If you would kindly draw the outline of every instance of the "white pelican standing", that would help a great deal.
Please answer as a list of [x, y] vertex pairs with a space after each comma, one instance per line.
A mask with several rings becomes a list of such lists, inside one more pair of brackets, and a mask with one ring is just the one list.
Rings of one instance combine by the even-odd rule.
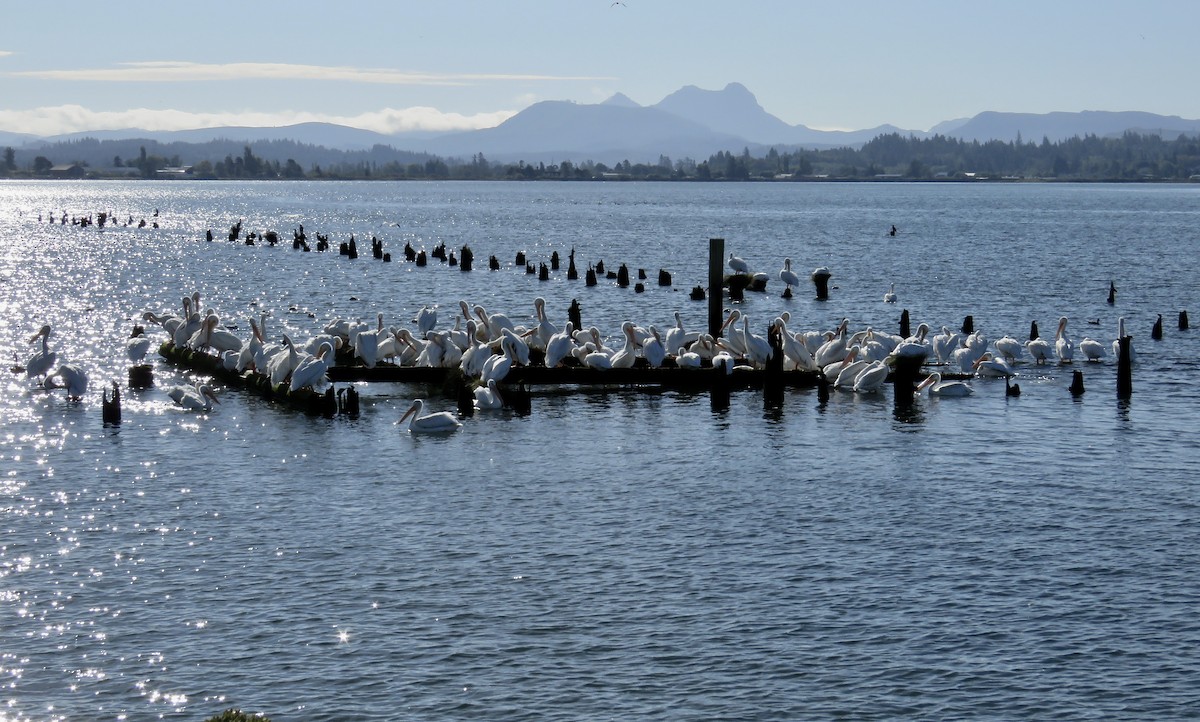
[[57, 360], [57, 352], [49, 350], [48, 339], [52, 331], [50, 324], [45, 324], [27, 342], [32, 345], [40, 339], [41, 343], [40, 348], [36, 349], [28, 358], [25, 364], [25, 372], [28, 379], [46, 376]]
[[1088, 362], [1098, 362], [1103, 361], [1106, 356], [1106, 351], [1103, 344], [1089, 337], [1085, 337], [1078, 344], [1079, 349], [1084, 355]]
[[497, 383], [495, 379], [488, 379], [486, 385], [476, 387], [474, 390], [474, 408], [480, 410], [494, 410], [501, 409], [503, 405], [503, 400], [497, 388]]
[[1055, 352], [1061, 364], [1068, 364], [1072, 363], [1074, 355], [1074, 344], [1066, 332], [1066, 327], [1069, 320], [1064, 316], [1059, 319], [1056, 335]]
[[[65, 388], [68, 400], [79, 401], [87, 391], [88, 383], [88, 376], [83, 370], [73, 364], [62, 364], [44, 380], [43, 384], [46, 389]], [[55, 380], [56, 376], [62, 382], [61, 387]]]
[[130, 337], [126, 341], [126, 354], [130, 362], [137, 364], [142, 363], [151, 346], [151, 339], [144, 334], [144, 331], [139, 325]]
[[743, 343], [746, 358], [754, 368], [764, 368], [773, 355], [774, 349], [766, 338], [752, 333], [749, 328], [749, 317], [743, 314]]
[[995, 341], [994, 346], [1004, 359], [1010, 363], [1014, 363], [1020, 358], [1025, 347], [1013, 337], [1007, 335]]
[[779, 275], [780, 280], [784, 283], [786, 287], [799, 286], [800, 282], [798, 275], [791, 268], [792, 263], [790, 258], [785, 258], [784, 263], [784, 267], [780, 270]]
[[546, 368], [556, 368], [571, 351], [575, 344], [572, 334], [574, 329], [572, 321], [567, 321], [564, 330], [552, 335], [546, 345], [544, 361]]
[[408, 429], [410, 433], [428, 433], [449, 432], [456, 431], [462, 424], [450, 413], [443, 411], [422, 415], [423, 405], [422, 399], [416, 399], [400, 419], [398, 423], [402, 423], [408, 418]]
[[220, 403], [211, 386], [204, 384], [190, 387], [186, 386], [174, 386], [166, 393], [175, 404], [187, 410], [207, 412], [211, 411], [214, 403]]
[[333, 344], [328, 341], [323, 342], [315, 355], [305, 357], [293, 372], [289, 387], [290, 391], [296, 391], [307, 386], [312, 387], [314, 391], [322, 391], [329, 382], [325, 374], [333, 362], [334, 354]]
[[609, 368], [632, 368], [636, 359], [636, 348], [637, 344], [634, 332], [634, 324], [628, 320], [622, 323], [622, 331], [625, 336], [625, 342], [622, 348], [612, 355], [609, 359]]
[[956, 380], [942, 381], [942, 376], [940, 372], [933, 372], [917, 386], [915, 392], [919, 394], [923, 390], [928, 389], [929, 395], [943, 397], [963, 397], [971, 395], [974, 389], [964, 382]]
[[732, 251], [729, 256], [728, 264], [733, 271], [738, 274], [749, 274], [749, 268], [747, 262], [742, 258], [735, 256]]
[[989, 352], [983, 354], [974, 364], [976, 376], [983, 378], [1008, 378], [1014, 376], [1015, 372], [1010, 365], [1001, 358], [996, 358]]
[[[1120, 316], [1118, 323], [1118, 334], [1112, 345], [1114, 357], [1120, 359], [1120, 339], [1126, 337], [1125, 324], [1125, 318]], [[1129, 337], [1129, 361], [1132, 363], [1135, 359], [1134, 348], [1132, 342], [1132, 337]]]
[[436, 326], [437, 318], [437, 313], [436, 308], [432, 308], [426, 305], [421, 308], [416, 314], [413, 320], [417, 325], [418, 330], [417, 337], [423, 337]]

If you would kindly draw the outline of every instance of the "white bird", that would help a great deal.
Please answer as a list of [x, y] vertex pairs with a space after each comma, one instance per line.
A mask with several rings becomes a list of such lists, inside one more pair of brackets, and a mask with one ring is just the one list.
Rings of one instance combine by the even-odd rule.
[[915, 391], [919, 394], [923, 390], [928, 389], [929, 395], [944, 397], [963, 397], [971, 395], [973, 391], [972, 387], [962, 381], [954, 380], [942, 381], [942, 376], [940, 372], [933, 372], [917, 386]]
[[735, 273], [742, 274], [749, 274], [749, 268], [747, 262], [742, 258], [735, 256], [732, 251], [729, 256], [728, 264]]
[[975, 363], [975, 370], [976, 376], [983, 378], [1006, 378], [1014, 376], [1015, 372], [1009, 364], [1000, 358], [996, 358], [990, 352], [982, 355]]
[[214, 403], [220, 403], [211, 386], [206, 384], [193, 386], [174, 386], [166, 393], [175, 404], [188, 410], [207, 412], [211, 411]]
[[1106, 356], [1106, 351], [1103, 344], [1089, 337], [1085, 337], [1079, 342], [1078, 347], [1085, 357], [1088, 362], [1101, 362]]
[[476, 387], [474, 390], [474, 408], [481, 410], [494, 410], [502, 408], [503, 404], [503, 400], [497, 388], [497, 383], [495, 379], [488, 379], [486, 385]]
[[572, 336], [573, 330], [573, 325], [572, 321], [567, 321], [564, 330], [552, 335], [546, 344], [544, 365], [548, 368], [556, 368], [569, 353], [575, 344]]
[[545, 311], [545, 299], [537, 297], [534, 302], [537, 325], [529, 337], [529, 345], [538, 350], [545, 351], [552, 337], [558, 332], [558, 328], [549, 320]]
[[889, 291], [884, 294], [883, 299], [885, 303], [897, 303], [897, 297], [894, 290], [894, 283], [891, 283], [890, 286]]
[[266, 364], [264, 373], [268, 376], [271, 386], [274, 387], [286, 380], [298, 365], [302, 359], [296, 351], [288, 335], [283, 335], [283, 348], [270, 357]]
[[996, 349], [1007, 362], [1013, 363], [1020, 359], [1025, 347], [1018, 341], [1014, 338], [1008, 335], [996, 340], [994, 343]]
[[[67, 399], [74, 401], [80, 401], [87, 390], [88, 384], [88, 376], [83, 370], [73, 364], [62, 364], [44, 380], [43, 384], [46, 389], [65, 388], [67, 393]], [[58, 377], [62, 383], [61, 386], [53, 380]]]
[[437, 318], [437, 313], [436, 308], [432, 308], [426, 305], [421, 308], [416, 314], [413, 320], [417, 325], [418, 331], [417, 336], [423, 337], [436, 326]]
[[622, 323], [622, 331], [626, 338], [625, 342], [622, 348], [612, 355], [609, 359], [609, 368], [632, 368], [636, 359], [636, 339], [634, 335], [634, 324], [628, 320]]
[[415, 399], [407, 411], [403, 414], [398, 423], [402, 423], [408, 418], [408, 429], [410, 433], [427, 433], [450, 432], [454, 431], [461, 427], [461, 423], [450, 413], [443, 411], [422, 415], [423, 405], [422, 399]]
[[650, 366], [656, 368], [662, 366], [666, 356], [666, 349], [655, 326], [651, 325], [649, 328], [651, 336], [642, 343], [642, 355], [646, 360]]
[[1036, 364], [1041, 365], [1045, 363], [1050, 357], [1052, 352], [1052, 347], [1048, 341], [1040, 337], [1027, 342], [1025, 345]]
[[749, 317], [743, 314], [743, 343], [745, 350], [745, 358], [756, 368], [764, 368], [773, 355], [774, 351], [769, 341], [764, 337], [752, 333], [749, 328]]
[[863, 393], [870, 393], [878, 391], [886, 381], [890, 370], [886, 362], [881, 359], [870, 363], [858, 373], [853, 382], [852, 388], [854, 392]]
[[48, 339], [52, 331], [50, 324], [45, 324], [27, 342], [32, 345], [40, 339], [41, 343], [40, 348], [36, 349], [27, 359], [25, 365], [26, 378], [33, 379], [39, 377], [46, 376], [57, 360], [57, 352], [49, 349]]
[[321, 344], [316, 355], [305, 357], [293, 371], [289, 388], [293, 392], [308, 386], [312, 387], [314, 391], [322, 391], [329, 382], [326, 373], [332, 364], [334, 356], [333, 343], [326, 341]]
[[790, 258], [785, 258], [784, 263], [784, 267], [780, 270], [779, 275], [780, 280], [784, 283], [786, 287], [799, 286], [800, 282], [798, 275], [791, 268], [792, 263]]
[[1059, 318], [1058, 328], [1056, 333], [1055, 352], [1059, 360], [1059, 364], [1068, 364], [1072, 363], [1074, 354], [1074, 344], [1066, 332], [1068, 318], [1064, 316]]
[[[1120, 317], [1118, 323], [1118, 334], [1112, 345], [1113, 350], [1113, 354], [1116, 358], [1120, 359], [1120, 339], [1126, 337], [1125, 325], [1125, 321], [1124, 317]], [[1132, 342], [1132, 337], [1129, 337], [1129, 361], [1132, 363], [1135, 359], [1134, 348]]]
[[676, 364], [679, 368], [693, 369], [701, 367], [701, 356], [694, 352], [686, 351], [682, 346], [677, 350], [675, 358]]
[[137, 332], [126, 340], [126, 354], [130, 362], [137, 364], [141, 363], [149, 351], [151, 344], [151, 339], [144, 334], [139, 327]]

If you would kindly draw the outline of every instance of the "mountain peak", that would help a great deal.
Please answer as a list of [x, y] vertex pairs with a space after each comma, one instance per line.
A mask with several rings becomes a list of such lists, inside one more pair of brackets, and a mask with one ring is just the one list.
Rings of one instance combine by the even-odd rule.
[[640, 105], [621, 92], [618, 92], [599, 104], [604, 105], [609, 105], [623, 107], [641, 107]]

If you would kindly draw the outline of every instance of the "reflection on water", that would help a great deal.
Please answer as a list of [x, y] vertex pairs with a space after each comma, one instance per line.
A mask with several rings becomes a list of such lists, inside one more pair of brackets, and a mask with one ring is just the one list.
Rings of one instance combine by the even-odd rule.
[[[1196, 407], [1197, 337], [1170, 327], [1156, 344], [1147, 333], [1156, 316], [1193, 303], [1198, 284], [1196, 189], [1189, 187], [712, 184], [0, 183], [0, 310], [9, 321], [0, 355], [23, 361], [36, 326], [52, 323], [54, 349], [91, 375], [91, 394], [74, 404], [14, 373], [0, 378], [0, 669], [11, 719], [204, 718], [232, 705], [286, 719], [581, 719], [603, 714], [637, 718], [1181, 717], [1192, 716], [1200, 634], [1190, 612], [1198, 603], [1196, 439], [1185, 422]], [[1107, 341], [1122, 314], [1139, 344], [1132, 400], [1117, 401], [1112, 363], [1082, 365], [1087, 393], [1071, 398], [1071, 367], [1019, 365], [1021, 397], [1006, 397], [1002, 381], [976, 379], [972, 398], [895, 400], [892, 394], [790, 388], [777, 400], [750, 389], [729, 394], [628, 389], [535, 389], [530, 416], [476, 413], [453, 435], [413, 436], [396, 422], [414, 397], [438, 410], [456, 407], [437, 387], [362, 383], [359, 418], [310, 419], [230, 387], [209, 414], [182, 412], [165, 395], [192, 375], [155, 360], [153, 387], [128, 390], [124, 341], [144, 310], [169, 311], [195, 289], [237, 334], [267, 311], [268, 339], [306, 338], [333, 317], [375, 319], [410, 328], [416, 309], [437, 304], [440, 328], [449, 328], [461, 298], [529, 325], [539, 295], [558, 324], [576, 298], [587, 323], [616, 338], [621, 320], [701, 328], [707, 309], [686, 294], [707, 276], [704, 254], [710, 235], [773, 276], [783, 258], [835, 270], [830, 301], [750, 293], [738, 308], [760, 323], [788, 310], [792, 330], [895, 328], [901, 309], [932, 326], [957, 328], [967, 313], [991, 339], [1066, 315]], [[219, 241], [239, 218], [250, 228], [329, 233], [332, 241], [379, 236], [396, 259], [404, 243], [474, 248], [475, 272]], [[672, 271], [675, 287], [631, 290], [528, 276], [508, 262], [520, 249], [536, 260], [575, 248], [581, 262]], [[160, 230], [37, 223], [37, 214], [102, 210], [138, 218], [160, 208]], [[114, 380], [122, 385], [122, 425], [102, 425], [99, 392]], [[906, 231], [895, 242], [880, 235], [893, 221]], [[1110, 279], [1121, 289], [1115, 308], [1105, 302]], [[901, 304], [879, 301], [894, 282]], [[501, 271], [485, 271], [490, 254], [505, 260]]]

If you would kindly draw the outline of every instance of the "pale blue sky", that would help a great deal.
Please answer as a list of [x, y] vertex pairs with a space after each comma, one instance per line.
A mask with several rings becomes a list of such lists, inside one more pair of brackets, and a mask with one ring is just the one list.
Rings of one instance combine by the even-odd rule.
[[0, 130], [46, 134], [103, 128], [175, 129], [216, 125], [279, 125], [318, 119], [387, 132], [416, 127], [461, 128], [492, 126], [538, 100], [600, 101], [618, 91], [647, 106], [687, 84], [715, 91], [734, 81], [746, 85], [766, 110], [787, 122], [825, 129], [864, 129], [887, 123], [914, 130], [988, 110], [1020, 112], [1136, 110], [1200, 119], [1195, 35], [1200, 23], [1200, 2], [1192, 0], [1003, 0], [722, 1], [709, 0], [507, 0], [500, 2], [369, 0], [296, 0], [6, 1], [0, 43]]

